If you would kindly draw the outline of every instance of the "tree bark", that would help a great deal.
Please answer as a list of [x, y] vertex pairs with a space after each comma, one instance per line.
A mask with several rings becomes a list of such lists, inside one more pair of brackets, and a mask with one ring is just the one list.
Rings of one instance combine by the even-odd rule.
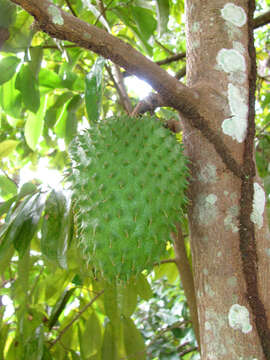
[[[254, 130], [254, 99], [256, 72], [253, 42], [253, 15], [254, 1], [241, 0], [230, 2], [224, 0], [210, 1], [186, 0], [187, 28], [187, 84], [200, 94], [199, 113], [206, 120], [209, 127], [230, 152], [230, 157], [226, 163], [209, 136], [203, 136], [201, 131], [190, 125], [190, 119], [183, 118], [185, 147], [191, 162], [192, 180], [190, 188], [190, 199], [189, 220], [193, 261], [200, 328], [202, 360], [259, 359], [270, 359], [270, 340], [269, 321], [270, 311], [269, 252], [270, 238], [265, 211], [265, 198], [261, 183], [256, 174], [253, 152]], [[237, 172], [230, 165], [232, 158], [236, 163]]]

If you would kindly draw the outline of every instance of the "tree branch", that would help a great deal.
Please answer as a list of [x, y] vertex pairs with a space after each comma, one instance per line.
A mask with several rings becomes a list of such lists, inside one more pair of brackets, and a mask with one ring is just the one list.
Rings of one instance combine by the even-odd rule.
[[252, 28], [256, 29], [260, 27], [269, 23], [270, 23], [270, 11], [267, 11], [267, 12], [259, 16], [254, 19], [254, 27]]
[[199, 326], [196, 299], [194, 281], [191, 266], [188, 260], [183, 236], [182, 231], [179, 225], [177, 223], [176, 227], [177, 229], [177, 233], [171, 233], [174, 241], [175, 253], [176, 264], [178, 268], [183, 288], [186, 296], [190, 311], [191, 318], [193, 325], [194, 330], [198, 344], [200, 344]]
[[104, 290], [102, 290], [87, 304], [83, 307], [73, 319], [60, 331], [56, 339], [52, 342], [51, 341], [50, 348], [51, 348], [57, 343], [68, 329], [72, 326], [74, 322], [78, 320], [83, 313], [100, 297], [104, 292]]
[[128, 115], [130, 115], [132, 112], [132, 106], [129, 98], [123, 83], [123, 79], [121, 76], [121, 74], [119, 68], [116, 66], [115, 66], [118, 77], [117, 78], [118, 81], [116, 81], [111, 69], [108, 65], [105, 65], [105, 67], [114, 85], [119, 96], [120, 102], [123, 107]]
[[198, 101], [196, 92], [190, 89], [169, 74], [164, 70], [126, 43], [116, 37], [109, 34], [105, 31], [89, 24], [63, 11], [47, 0], [9, 0], [19, 5], [32, 15], [39, 24], [41, 30], [47, 33], [51, 36], [63, 40], [67, 40], [77, 44], [82, 47], [92, 51], [110, 60], [127, 71], [148, 82], [159, 94], [167, 105], [179, 110], [185, 115], [196, 110]]

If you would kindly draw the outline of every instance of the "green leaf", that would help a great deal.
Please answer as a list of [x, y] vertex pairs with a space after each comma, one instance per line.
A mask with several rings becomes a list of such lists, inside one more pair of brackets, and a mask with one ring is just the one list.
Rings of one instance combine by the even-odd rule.
[[56, 72], [43, 68], [42, 68], [39, 73], [39, 82], [40, 86], [47, 87], [51, 89], [62, 88], [64, 87], [62, 83], [62, 79], [60, 77]]
[[0, 70], [1, 68], [0, 77], [0, 85], [1, 85], [8, 81], [13, 77], [16, 72], [17, 67], [20, 62], [20, 59], [14, 56], [10, 56], [8, 57], [4, 57], [4, 58], [0, 60]]
[[16, 77], [13, 77], [12, 79], [4, 84], [0, 87], [0, 101], [1, 107], [9, 116], [20, 119], [22, 115], [21, 106], [22, 98], [21, 94], [15, 87]]
[[0, 0], [0, 10], [1, 8], [0, 15], [0, 27], [8, 28], [15, 20], [16, 16], [16, 6], [8, 0]]
[[92, 69], [85, 79], [85, 99], [86, 107], [88, 118], [90, 122], [97, 122], [99, 119], [101, 110], [102, 94], [102, 85], [103, 69], [105, 61], [104, 58], [100, 57], [96, 61], [92, 68]]
[[19, 208], [15, 218], [12, 222], [10, 226], [4, 242], [3, 247], [5, 242], [9, 244], [13, 243], [16, 250], [17, 250], [23, 255], [27, 248], [37, 229], [37, 226], [40, 219], [41, 213], [43, 209], [43, 198], [42, 194], [38, 193], [25, 199]]
[[145, 277], [141, 274], [137, 277], [136, 282], [136, 287], [138, 295], [144, 300], [148, 301], [149, 300], [153, 297], [153, 293], [150, 285]]
[[119, 305], [121, 314], [128, 318], [132, 315], [136, 308], [137, 304], [137, 294], [136, 287], [133, 281], [129, 281], [128, 283], [122, 286], [119, 290], [119, 300], [120, 304]]
[[115, 341], [114, 337], [114, 333], [112, 324], [109, 322], [108, 322], [105, 327], [105, 329], [103, 339], [101, 354], [101, 360], [117, 360], [117, 350]]
[[160, 37], [161, 35], [167, 31], [167, 26], [169, 18], [170, 8], [169, 0], [155, 0], [157, 9], [158, 27], [158, 36]]
[[142, 335], [136, 327], [132, 319], [128, 318], [124, 318], [122, 319], [123, 325], [124, 341], [126, 353], [128, 358], [128, 360], [138, 360], [138, 359], [142, 360], [146, 359], [146, 349]]
[[5, 140], [0, 143], [0, 160], [5, 157], [6, 157], [11, 153], [14, 151], [17, 146], [19, 142], [20, 141], [12, 140]]
[[77, 129], [78, 119], [76, 113], [76, 112], [82, 103], [82, 99], [80, 95], [75, 95], [70, 101], [68, 105], [67, 106], [67, 110], [68, 114], [66, 119], [65, 134], [65, 140], [66, 144], [69, 144], [70, 142], [77, 133]]
[[35, 47], [31, 47], [30, 50], [31, 61], [29, 63], [29, 67], [36, 80], [38, 80], [39, 76], [39, 74], [43, 57], [43, 49], [41, 46], [37, 46]]
[[40, 106], [40, 98], [39, 85], [34, 73], [33, 72], [30, 64], [28, 63], [23, 66], [20, 71], [17, 77], [16, 82], [16, 86], [18, 90], [20, 90], [22, 97], [23, 102], [26, 108], [32, 112], [35, 113], [37, 112]]
[[84, 332], [82, 335], [81, 342], [82, 351], [84, 355], [86, 358], [94, 355], [98, 354], [101, 349], [102, 339], [101, 327], [97, 316], [95, 312], [92, 312], [92, 313], [86, 322]]
[[6, 341], [8, 338], [9, 329], [11, 324], [7, 324], [3, 323], [0, 329], [0, 359], [4, 359], [4, 350], [6, 345]]
[[105, 313], [111, 321], [114, 325], [119, 318], [118, 308], [117, 293], [117, 289], [115, 285], [106, 284], [104, 294], [104, 303]]
[[60, 298], [57, 302], [52, 309], [50, 317], [48, 324], [48, 328], [51, 330], [54, 325], [55, 325], [59, 318], [59, 317], [65, 308], [67, 303], [72, 295], [75, 289], [76, 288], [72, 288], [68, 290], [66, 290], [64, 291]]
[[38, 112], [36, 114], [30, 113], [29, 114], [27, 119], [26, 122], [24, 132], [25, 130], [25, 138], [28, 146], [34, 151], [35, 151], [37, 145], [40, 137], [42, 133], [44, 121], [44, 116], [46, 108], [47, 98], [45, 95], [41, 100], [41, 105]]
[[49, 259], [58, 263], [61, 267], [66, 268], [67, 264], [66, 254], [68, 246], [69, 239], [70, 217], [70, 199], [65, 197], [63, 193], [59, 191], [52, 190], [48, 197], [46, 201], [44, 215], [41, 232], [41, 250], [43, 254]]
[[17, 187], [14, 182], [10, 180], [10, 179], [3, 175], [0, 175], [0, 196], [4, 198], [8, 197], [17, 193]]

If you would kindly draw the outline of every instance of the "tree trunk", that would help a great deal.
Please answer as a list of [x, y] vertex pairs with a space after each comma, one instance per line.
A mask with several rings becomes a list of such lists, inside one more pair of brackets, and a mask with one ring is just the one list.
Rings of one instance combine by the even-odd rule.
[[254, 118], [254, 97], [256, 77], [255, 52], [253, 44], [253, 18], [254, 0], [238, 0], [230, 2], [222, 0], [186, 0], [187, 34], [187, 82], [198, 94], [199, 115], [206, 120], [208, 126], [195, 129], [191, 124], [190, 120], [182, 116], [184, 124], [184, 139], [186, 151], [191, 162], [192, 180], [190, 188], [190, 202], [189, 217], [193, 263], [200, 329], [201, 354], [203, 360], [228, 360], [232, 359], [253, 360], [270, 359], [270, 332], [269, 328], [270, 304], [269, 298], [270, 290], [269, 274], [270, 270], [270, 236], [265, 211], [265, 197], [261, 182], [256, 174], [253, 151], [253, 145], [255, 129]]

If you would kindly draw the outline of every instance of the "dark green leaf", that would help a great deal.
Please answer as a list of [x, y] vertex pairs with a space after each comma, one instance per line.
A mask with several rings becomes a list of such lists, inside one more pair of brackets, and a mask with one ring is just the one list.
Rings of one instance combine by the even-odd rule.
[[101, 108], [102, 96], [102, 85], [103, 69], [105, 61], [104, 58], [98, 58], [92, 68], [92, 69], [85, 79], [85, 97], [86, 107], [88, 118], [90, 122], [96, 122], [99, 120]]
[[0, 85], [1, 85], [10, 80], [14, 75], [16, 71], [17, 67], [20, 62], [20, 59], [14, 56], [10, 56], [8, 57], [4, 57], [4, 58], [0, 60], [0, 70], [1, 68], [0, 77]]
[[66, 305], [73, 293], [75, 289], [76, 288], [71, 288], [73, 289], [65, 290], [64, 292], [53, 308], [51, 314], [48, 325], [49, 329], [53, 329], [52, 328], [56, 323], [57, 322], [59, 317], [65, 308]]
[[0, 245], [8, 244], [14, 244], [15, 249], [19, 251], [23, 255], [28, 246], [36, 231], [43, 207], [43, 196], [39, 193], [34, 195], [27, 198], [22, 204], [22, 206], [20, 206], [15, 218], [12, 222], [10, 226], [4, 243]]
[[39, 85], [37, 80], [29, 64], [25, 64], [21, 69], [18, 75], [16, 82], [16, 86], [21, 93], [23, 102], [26, 108], [35, 113], [37, 112], [40, 106], [40, 98]]
[[60, 191], [52, 190], [48, 197], [46, 201], [44, 215], [41, 232], [41, 249], [43, 254], [49, 259], [58, 263], [61, 267], [66, 268], [67, 264], [66, 254], [68, 246], [69, 237], [70, 215], [70, 199], [66, 198], [64, 194]]

